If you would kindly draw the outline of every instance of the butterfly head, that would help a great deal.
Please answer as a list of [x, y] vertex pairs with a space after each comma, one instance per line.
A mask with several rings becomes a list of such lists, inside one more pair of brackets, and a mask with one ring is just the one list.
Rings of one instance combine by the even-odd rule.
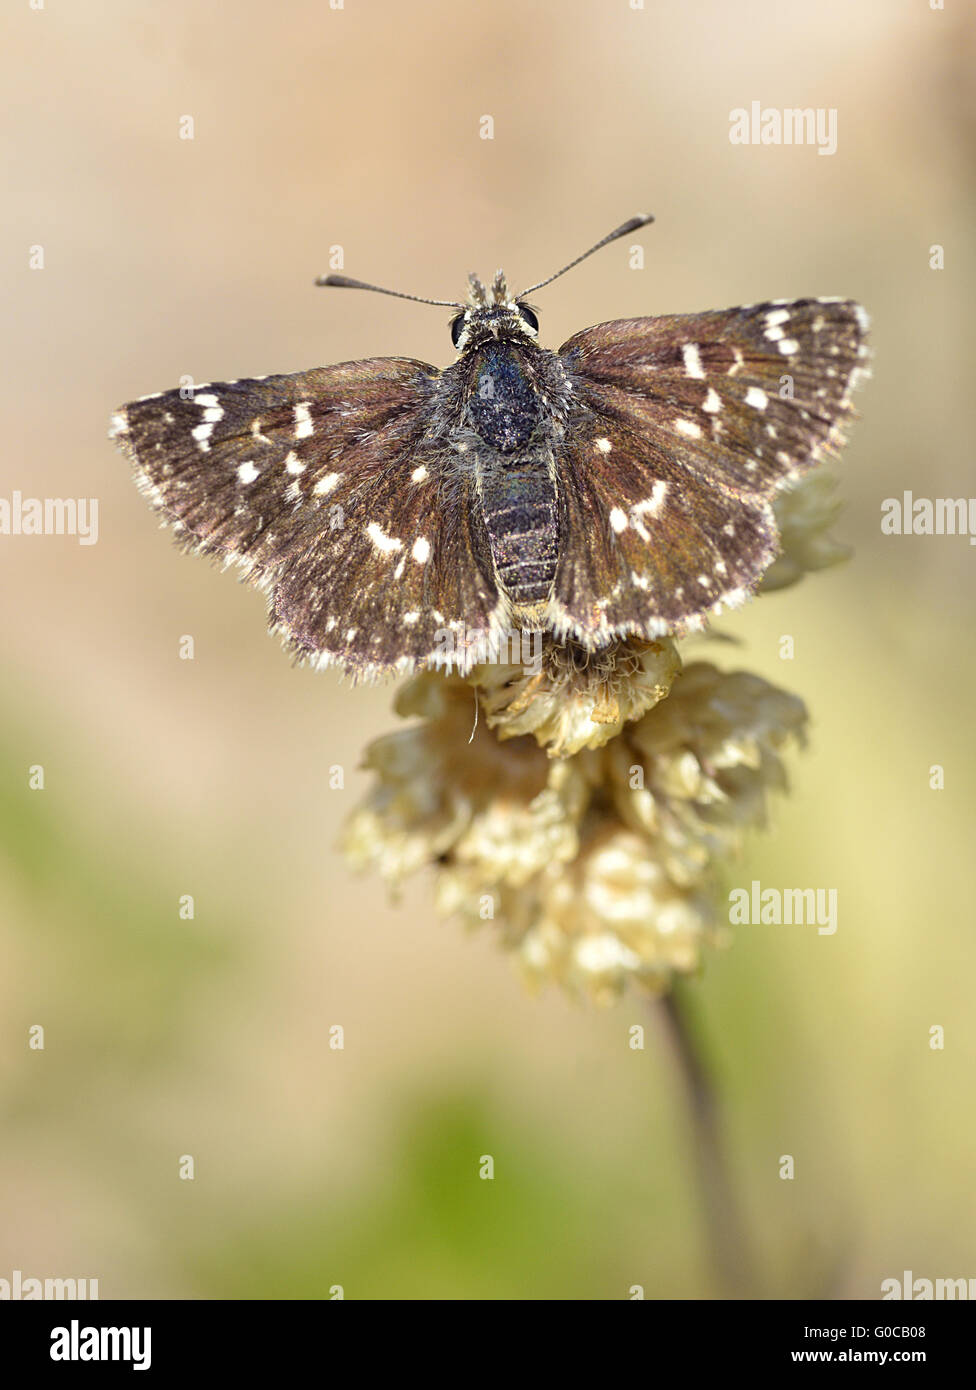
[[537, 337], [539, 325], [536, 313], [528, 304], [510, 294], [503, 271], [499, 270], [490, 286], [485, 285], [473, 274], [469, 276], [468, 304], [451, 320], [451, 335], [454, 346], [461, 352], [491, 340], [533, 340]]

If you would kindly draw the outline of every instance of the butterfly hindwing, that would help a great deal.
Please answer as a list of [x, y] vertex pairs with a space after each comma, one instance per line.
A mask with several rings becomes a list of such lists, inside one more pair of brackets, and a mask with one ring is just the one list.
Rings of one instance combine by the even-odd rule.
[[594, 419], [580, 425], [558, 455], [560, 535], [585, 533], [587, 545], [563, 547], [557, 568], [549, 615], [555, 632], [589, 647], [602, 647], [616, 637], [631, 634], [651, 638], [700, 626], [708, 613], [741, 604], [776, 555], [777, 539], [771, 504], [758, 496], [736, 498], [680, 466], [667, 452], [636, 438], [611, 420]]
[[445, 467], [442, 454], [421, 448], [412, 451], [401, 465], [394, 457], [387, 468], [349, 495], [346, 525], [319, 529], [285, 566], [276, 583], [272, 603], [272, 623], [296, 653], [318, 665], [337, 663], [356, 673], [377, 674], [423, 663], [469, 669], [480, 640], [502, 617], [481, 515], [474, 503], [469, 479]]

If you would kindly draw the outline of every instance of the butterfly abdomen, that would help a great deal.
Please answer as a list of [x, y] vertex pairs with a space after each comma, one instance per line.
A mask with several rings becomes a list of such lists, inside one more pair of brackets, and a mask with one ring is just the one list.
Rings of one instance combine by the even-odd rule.
[[554, 581], [558, 548], [557, 497], [548, 454], [542, 451], [514, 460], [499, 459], [482, 469], [480, 487], [482, 507], [497, 579], [501, 587], [516, 606], [531, 607], [547, 601]]

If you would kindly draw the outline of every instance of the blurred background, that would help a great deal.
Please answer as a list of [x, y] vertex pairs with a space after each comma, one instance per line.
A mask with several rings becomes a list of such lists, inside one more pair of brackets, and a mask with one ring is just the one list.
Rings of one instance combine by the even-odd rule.
[[[533, 1298], [717, 1297], [725, 1293], [710, 1262], [683, 1099], [648, 1003], [634, 994], [608, 1010], [525, 991], [487, 923], [478, 935], [433, 918], [430, 881], [415, 879], [395, 905], [377, 880], [353, 878], [335, 848], [343, 820], [367, 786], [356, 765], [368, 740], [395, 727], [392, 692], [294, 668], [265, 630], [263, 597], [175, 548], [138, 495], [105, 431], [117, 404], [179, 383], [295, 370], [370, 354], [452, 361], [446, 311], [312, 288], [340, 245], [347, 273], [417, 294], [458, 297], [468, 272], [505, 268], [516, 287], [544, 277], [635, 211], [651, 210], [643, 270], [630, 269], [626, 239], [539, 295], [545, 344], [600, 320], [814, 294], [858, 297], [873, 313], [875, 364], [840, 471], [845, 509], [834, 532], [857, 549], [853, 561], [762, 599], [722, 626], [744, 643], [715, 657], [759, 672], [808, 701], [812, 740], [790, 758], [793, 787], [731, 874], [734, 882], [837, 887], [837, 935], [786, 927], [741, 927], [686, 991], [724, 1101], [730, 1159], [769, 1293], [877, 1298], [886, 1276], [976, 1277], [972, 1191], [976, 1123], [972, 1108], [973, 615], [976, 553], [962, 537], [882, 536], [880, 505], [890, 495], [969, 496], [972, 485], [972, 240], [976, 130], [972, 12], [907, 0], [701, 0], [693, 4], [432, 0], [150, 5], [129, 0], [32, 8], [24, 1], [3, 18], [6, 351], [0, 495], [99, 498], [99, 538], [0, 536], [3, 678], [0, 688], [0, 1276], [97, 1276], [102, 1297], [294, 1297]], [[837, 108], [837, 149], [729, 144], [730, 111], [761, 105]], [[495, 1181], [478, 1180], [480, 1155], [495, 1156]], [[627, 1046], [634, 1023], [648, 1026], [644, 1051]], [[795, 1156], [795, 1180], [779, 1178], [782, 1154]], [[182, 635], [194, 636], [195, 660], [178, 659]]]

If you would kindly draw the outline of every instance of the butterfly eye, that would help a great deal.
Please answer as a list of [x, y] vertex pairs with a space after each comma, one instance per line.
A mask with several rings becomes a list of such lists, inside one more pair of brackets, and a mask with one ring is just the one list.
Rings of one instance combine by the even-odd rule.
[[520, 315], [525, 324], [534, 332], [538, 332], [539, 324], [537, 316], [532, 309], [520, 303], [517, 307]]
[[462, 314], [454, 318], [450, 328], [453, 346], [457, 347], [461, 336], [465, 326], [465, 316]]

